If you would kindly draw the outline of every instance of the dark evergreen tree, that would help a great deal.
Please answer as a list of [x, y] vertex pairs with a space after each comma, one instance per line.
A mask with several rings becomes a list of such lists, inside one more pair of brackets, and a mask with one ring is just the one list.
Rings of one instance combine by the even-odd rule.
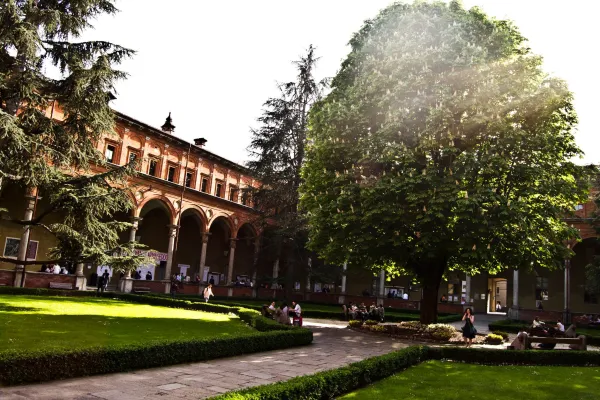
[[307, 237], [305, 219], [298, 211], [299, 194], [298, 189], [301, 183], [300, 172], [304, 159], [309, 108], [321, 97], [322, 90], [326, 87], [326, 81], [317, 81], [314, 77], [314, 70], [318, 59], [315, 55], [315, 48], [311, 45], [305, 55], [295, 62], [298, 73], [296, 80], [278, 85], [280, 96], [276, 98], [270, 98], [265, 102], [262, 116], [258, 120], [260, 127], [252, 130], [252, 139], [249, 148], [251, 159], [247, 165], [262, 183], [260, 187], [249, 194], [262, 211], [261, 220], [264, 224], [275, 224], [276, 233], [267, 248], [283, 256], [288, 269], [286, 289], [290, 289], [293, 283], [291, 270], [297, 265], [308, 266], [307, 254], [305, 247]]
[[[26, 261], [4, 258], [0, 260], [21, 265], [53, 261], [74, 263], [87, 262], [111, 266], [119, 270], [132, 270], [143, 260], [133, 254], [134, 244], [120, 244], [118, 232], [128, 227], [129, 223], [113, 221], [111, 217], [115, 212], [128, 210], [132, 205], [126, 191], [125, 181], [133, 171], [131, 164], [117, 169], [107, 164], [103, 156], [95, 147], [102, 134], [114, 133], [114, 115], [108, 103], [116, 81], [127, 75], [113, 67], [133, 54], [132, 50], [104, 41], [75, 41], [85, 29], [91, 28], [90, 21], [102, 14], [113, 14], [117, 11], [112, 0], [35, 0], [5, 0], [0, 6], [0, 185], [15, 184], [26, 190], [42, 193], [49, 202], [49, 207], [29, 220], [23, 219], [11, 210], [3, 210], [3, 219], [21, 226], [27, 231], [34, 227], [41, 227], [55, 235], [58, 245], [51, 250], [50, 260]], [[45, 223], [49, 214], [58, 214], [65, 217], [60, 223]], [[105, 166], [109, 172], [93, 175], [90, 165]], [[58, 70], [57, 79], [46, 73], [46, 68]], [[51, 109], [64, 111], [64, 118], [56, 118]], [[21, 250], [28, 244], [21, 241]]]

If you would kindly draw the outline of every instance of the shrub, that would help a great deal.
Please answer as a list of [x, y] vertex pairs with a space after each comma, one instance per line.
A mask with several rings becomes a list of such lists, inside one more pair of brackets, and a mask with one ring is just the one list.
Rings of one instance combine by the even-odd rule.
[[366, 320], [364, 324], [369, 326], [378, 325], [379, 323], [379, 321], [373, 320]]
[[350, 320], [349, 322], [349, 326], [352, 327], [361, 327], [363, 325], [363, 321], [357, 320]]
[[400, 371], [425, 360], [428, 353], [427, 347], [414, 346], [381, 356], [367, 359], [344, 367], [319, 373], [312, 375], [295, 378], [285, 382], [251, 388], [235, 392], [227, 393], [212, 399], [217, 400], [239, 400], [246, 399], [277, 400], [284, 399], [288, 400], [303, 399], [331, 399], [392, 375]]
[[306, 345], [312, 343], [312, 332], [305, 329], [291, 329], [286, 331], [277, 331], [227, 338], [178, 341], [163, 343], [154, 343], [115, 348], [115, 347], [92, 348], [73, 351], [56, 351], [52, 350], [33, 352], [10, 352], [0, 354], [0, 382], [5, 385], [10, 385], [59, 379], [63, 379], [95, 374], [102, 374], [190, 362], [194, 362], [249, 353], [279, 349], [295, 346]]
[[509, 334], [505, 332], [501, 331], [492, 331], [491, 333], [495, 335], [501, 336], [503, 339], [503, 341], [508, 341], [509, 339]]
[[456, 331], [456, 330], [453, 326], [445, 324], [431, 324], [427, 326], [425, 332], [427, 333], [433, 338], [437, 340], [441, 340], [446, 341], [453, 337]]
[[440, 360], [447, 359], [455, 361], [485, 364], [508, 365], [559, 365], [582, 366], [600, 366], [600, 352], [560, 351], [514, 351], [449, 347], [433, 347], [413, 346], [408, 348], [381, 356], [368, 359], [348, 366], [311, 375], [295, 378], [285, 382], [255, 387], [235, 392], [228, 393], [212, 398], [216, 400], [276, 400], [280, 399], [293, 400], [316, 399], [328, 399], [335, 398], [397, 373], [411, 366], [430, 359]]
[[502, 336], [491, 333], [492, 334], [488, 334], [484, 340], [484, 341], [486, 344], [497, 345], [503, 343], [504, 340]]
[[421, 331], [425, 329], [424, 325], [417, 321], [405, 321], [407, 322], [402, 322], [398, 325], [400, 328], [418, 331]]
[[445, 359], [455, 361], [489, 365], [540, 365], [563, 366], [600, 366], [600, 352], [590, 351], [576, 351], [570, 350], [566, 351], [556, 350], [515, 351], [491, 349], [461, 348], [449, 346], [443, 347], [429, 348], [429, 358], [439, 360]]
[[[102, 374], [212, 359], [311, 344], [313, 337], [313, 332], [307, 329], [283, 325], [262, 316], [258, 311], [227, 306], [193, 302], [157, 296], [142, 296], [133, 294], [113, 293], [105, 293], [100, 296], [144, 304], [177, 308], [182, 308], [227, 314], [234, 313], [243, 321], [257, 330], [255, 334], [229, 338], [203, 339], [155, 343], [150, 342], [137, 345], [114, 347], [91, 348], [71, 351], [58, 351], [51, 349], [39, 351], [11, 351], [0, 354], [0, 384], [8, 385], [76, 377], [94, 374]], [[11, 288], [17, 290], [1, 290], [6, 288], [0, 288], [0, 292], [8, 294], [56, 296], [67, 295], [90, 297], [86, 292], [35, 289]], [[91, 296], [97, 295], [93, 291]]]
[[370, 326], [369, 329], [374, 332], [379, 332], [384, 333], [382, 332], [387, 332], [386, 326], [384, 325], [372, 325], [374, 326]]

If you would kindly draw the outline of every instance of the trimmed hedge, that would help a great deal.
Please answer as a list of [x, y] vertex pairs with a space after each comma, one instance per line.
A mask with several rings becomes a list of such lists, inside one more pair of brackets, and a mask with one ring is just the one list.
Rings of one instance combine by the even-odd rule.
[[[111, 373], [190, 362], [194, 362], [249, 353], [266, 351], [310, 344], [313, 340], [313, 332], [307, 329], [282, 325], [261, 315], [258, 311], [242, 308], [172, 299], [165, 297], [146, 296], [118, 293], [104, 293], [97, 296], [144, 304], [196, 310], [225, 314], [236, 313], [240, 319], [261, 333], [225, 338], [200, 339], [155, 343], [150, 342], [143, 344], [118, 347], [98, 347], [69, 351], [42, 350], [38, 351], [11, 351], [0, 354], [0, 384], [7, 385], [71, 378], [95, 374]], [[96, 292], [84, 292], [43, 289], [11, 288], [0, 287], [0, 294], [52, 296], [97, 297]]]
[[371, 358], [336, 369], [317, 373], [312, 375], [295, 378], [288, 381], [246, 389], [221, 395], [213, 398], [215, 400], [278, 400], [331, 399], [353, 391], [362, 387], [395, 374], [409, 367], [430, 359], [440, 360], [445, 359], [454, 361], [484, 364], [577, 366], [600, 366], [600, 353], [594, 352], [568, 351], [516, 351], [451, 347], [439, 347], [414, 346], [384, 355]]
[[248, 399], [257, 400], [327, 399], [331, 399], [392, 375], [397, 372], [424, 361], [427, 357], [428, 348], [420, 346], [415, 346], [381, 356], [368, 359], [337, 369], [322, 372], [312, 375], [294, 378], [289, 381], [251, 388], [240, 391], [228, 393], [212, 398], [220, 400], [235, 400]]
[[[528, 330], [531, 324], [525, 321], [509, 320], [501, 320], [488, 324], [490, 331], [500, 331], [514, 333], [518, 333], [524, 330]], [[596, 346], [600, 346], [600, 330], [597, 335], [590, 332], [584, 328], [576, 328], [577, 335], [586, 335], [586, 340], [588, 345]]]
[[435, 348], [429, 348], [429, 359], [441, 360], [442, 359], [478, 364], [489, 365], [538, 365], [561, 366], [600, 366], [600, 353], [593, 351], [577, 351], [569, 350], [565, 351], [557, 350], [504, 350], [451, 347], [437, 347]]
[[313, 337], [312, 332], [305, 329], [291, 329], [283, 331], [266, 332], [237, 337], [202, 340], [191, 340], [133, 346], [118, 348], [113, 347], [95, 348], [73, 351], [8, 352], [0, 354], [0, 382], [4, 385], [10, 385], [70, 378], [90, 375], [111, 373], [191, 362], [195, 362], [250, 353], [266, 351], [311, 344]]

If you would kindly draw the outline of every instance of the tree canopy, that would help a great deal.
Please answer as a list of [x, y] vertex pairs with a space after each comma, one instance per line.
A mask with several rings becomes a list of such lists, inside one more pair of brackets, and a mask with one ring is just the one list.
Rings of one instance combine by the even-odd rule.
[[582, 153], [574, 142], [573, 129], [577, 119], [566, 83], [543, 72], [541, 58], [531, 53], [524, 38], [512, 23], [489, 18], [478, 7], [466, 11], [459, 2], [443, 3], [394, 4], [369, 21], [350, 40], [352, 49], [332, 83], [332, 92], [311, 109], [309, 143], [304, 169], [301, 204], [308, 216], [311, 248], [332, 263], [348, 262], [349, 267], [365, 266], [415, 276], [423, 284], [422, 321], [434, 320], [439, 285], [444, 272], [457, 269], [472, 274], [535, 266], [560, 267], [561, 259], [570, 255], [563, 241], [578, 234], [561, 220], [564, 213], [586, 197], [585, 172], [571, 161]]
[[[136, 268], [141, 259], [133, 255], [133, 244], [119, 244], [119, 231], [127, 228], [130, 224], [111, 220], [115, 212], [128, 210], [132, 204], [126, 192], [125, 179], [133, 172], [132, 165], [118, 168], [109, 165], [95, 146], [104, 134], [114, 133], [114, 114], [108, 103], [116, 81], [127, 76], [115, 68], [122, 60], [133, 55], [133, 51], [105, 41], [75, 41], [97, 16], [117, 12], [112, 0], [21, 1], [7, 0], [0, 5], [0, 149], [0, 186], [13, 185], [41, 193], [49, 203], [47, 209], [36, 214], [31, 221], [25, 220], [13, 210], [4, 210], [4, 219], [27, 230], [36, 227], [52, 232], [58, 244], [49, 254], [53, 261], [87, 262], [113, 266], [120, 270]], [[95, 175], [89, 168], [93, 165], [104, 166], [109, 172]], [[65, 217], [60, 222], [46, 223], [49, 214], [56, 214]]]

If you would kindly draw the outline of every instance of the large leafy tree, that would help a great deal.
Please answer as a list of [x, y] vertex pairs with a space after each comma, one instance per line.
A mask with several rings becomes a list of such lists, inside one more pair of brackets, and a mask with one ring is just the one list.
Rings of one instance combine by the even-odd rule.
[[444, 272], [457, 269], [472, 274], [500, 271], [504, 268], [561, 267], [561, 259], [570, 255], [563, 242], [577, 234], [561, 220], [563, 214], [585, 198], [584, 171], [570, 160], [580, 154], [572, 133], [576, 118], [571, 96], [564, 82], [547, 76], [541, 69], [542, 59], [532, 54], [516, 28], [509, 22], [491, 19], [478, 9], [464, 10], [459, 2], [443, 3], [394, 4], [371, 20], [350, 41], [352, 49], [332, 83], [332, 92], [312, 108], [301, 204], [308, 214], [311, 247], [332, 263], [348, 262], [349, 267], [365, 266], [415, 276], [422, 284], [421, 320], [426, 323], [436, 320], [437, 295]]
[[[110, 168], [95, 147], [102, 134], [114, 132], [114, 115], [108, 104], [110, 94], [116, 81], [126, 76], [114, 66], [134, 53], [130, 50], [104, 41], [75, 41], [84, 30], [91, 27], [90, 22], [100, 14], [117, 12], [111, 0], [69, 0], [61, 1], [39, 0], [5, 0], [0, 7], [0, 185], [19, 185], [23, 190], [41, 193], [50, 205], [28, 220], [14, 210], [3, 209], [3, 219], [24, 229], [46, 229], [56, 237], [57, 245], [50, 253], [51, 260], [27, 261], [2, 258], [3, 261], [22, 265], [52, 261], [73, 263], [88, 262], [114, 266], [119, 270], [128, 270], [136, 267], [141, 259], [133, 254], [134, 244], [119, 244], [119, 231], [127, 228], [130, 224], [111, 220], [116, 211], [125, 211], [132, 206], [123, 183], [132, 170], [130, 165], [120, 168]], [[93, 164], [108, 167], [108, 172], [94, 175], [89, 168]], [[46, 223], [51, 214], [62, 216], [62, 221], [55, 223]], [[15, 199], [16, 209], [23, 209], [19, 199]], [[57, 118], [59, 109], [65, 118]]]
[[261, 181], [261, 186], [249, 194], [263, 212], [261, 216], [261, 222], [274, 228], [274, 233], [270, 238], [270, 242], [265, 248], [282, 255], [288, 268], [286, 289], [291, 290], [293, 281], [293, 268], [298, 265], [308, 265], [307, 254], [305, 247], [307, 237], [305, 219], [298, 211], [299, 196], [298, 189], [301, 183], [301, 168], [304, 161], [308, 120], [308, 114], [311, 107], [321, 96], [322, 91], [326, 85], [326, 81], [317, 81], [313, 75], [318, 59], [315, 54], [315, 48], [311, 45], [304, 56], [294, 63], [297, 70], [297, 78], [293, 81], [278, 84], [279, 97], [269, 98], [264, 104], [263, 114], [257, 119], [261, 127], [251, 130], [252, 136], [249, 152], [251, 159], [247, 164], [254, 174]]

